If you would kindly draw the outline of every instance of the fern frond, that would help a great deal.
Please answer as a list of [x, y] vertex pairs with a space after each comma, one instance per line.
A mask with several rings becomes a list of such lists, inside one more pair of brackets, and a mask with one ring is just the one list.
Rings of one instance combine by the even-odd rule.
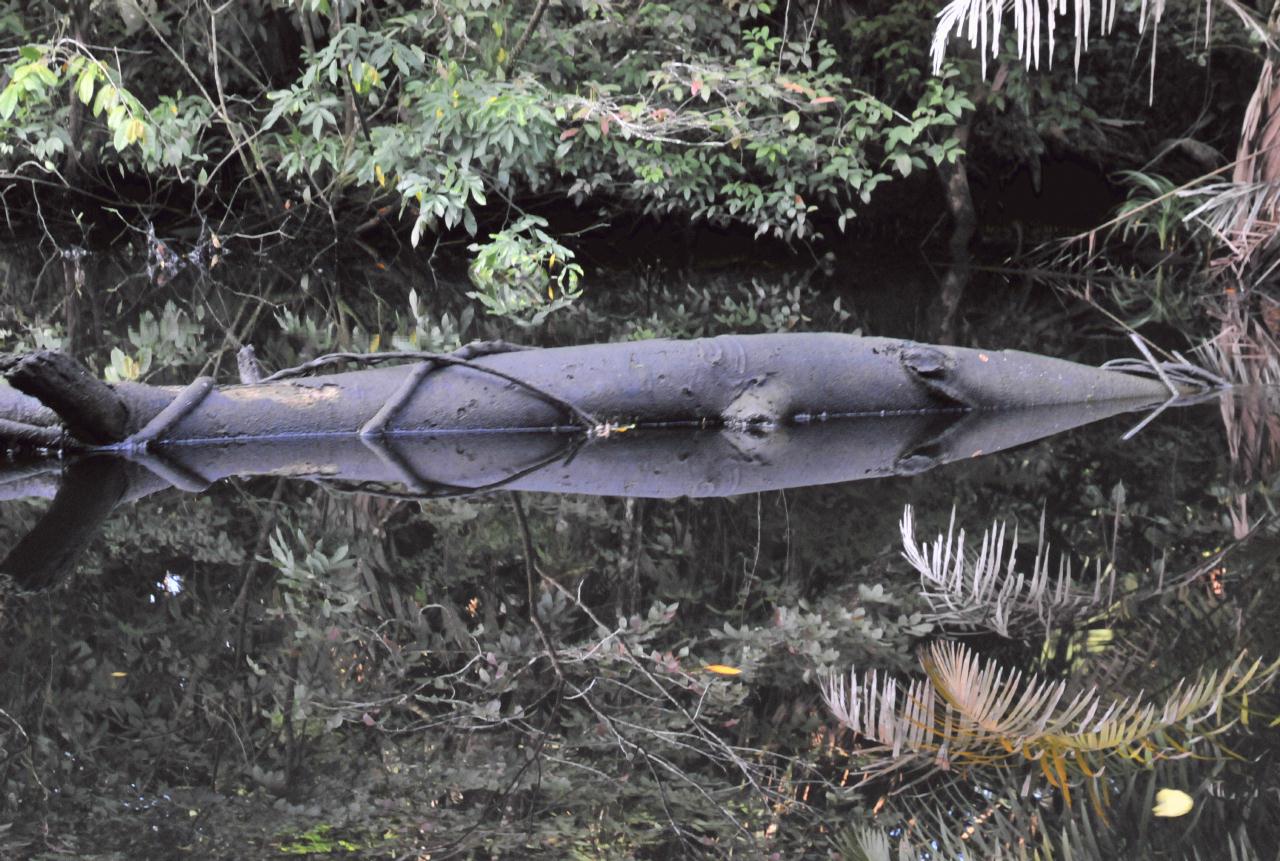
[[1042, 513], [1037, 552], [1028, 577], [1017, 570], [1017, 529], [1007, 542], [1007, 527], [998, 520], [984, 533], [978, 554], [969, 561], [965, 555], [965, 530], [956, 531], [954, 508], [946, 535], [940, 535], [930, 544], [921, 544], [916, 540], [913, 508], [906, 506], [900, 523], [905, 558], [921, 576], [921, 593], [931, 607], [934, 622], [988, 628], [1005, 637], [1036, 623], [1045, 631], [1061, 620], [1095, 608], [1114, 593], [1114, 570], [1097, 564], [1097, 575], [1092, 592], [1075, 587], [1070, 563], [1064, 555], [1052, 567], [1045, 538], [1045, 521]]
[[990, 765], [1018, 757], [1040, 762], [1045, 776], [1066, 795], [1072, 782], [1097, 780], [1103, 763], [1090, 757], [1140, 760], [1145, 763], [1189, 755], [1194, 747], [1216, 744], [1215, 737], [1234, 723], [1226, 709], [1271, 683], [1280, 669], [1280, 663], [1248, 662], [1243, 654], [1222, 671], [1178, 684], [1159, 705], [1141, 694], [1105, 701], [1092, 687], [1067, 698], [1067, 684], [1005, 669], [992, 660], [984, 661], [961, 643], [939, 641], [922, 652], [920, 660], [926, 676], [902, 689], [894, 678], [875, 673], [828, 678], [821, 687], [824, 700], [837, 720], [868, 743], [857, 752], [865, 759], [859, 770], [867, 778], [908, 767], [950, 768], [951, 764]]

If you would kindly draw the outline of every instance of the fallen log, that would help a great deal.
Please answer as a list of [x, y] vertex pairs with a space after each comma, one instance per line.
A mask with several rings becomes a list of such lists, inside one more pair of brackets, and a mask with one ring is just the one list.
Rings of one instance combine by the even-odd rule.
[[[246, 384], [218, 387], [205, 377], [185, 387], [100, 383], [64, 354], [43, 353], [0, 360], [13, 389], [0, 387], [0, 439], [10, 446], [39, 446], [35, 454], [0, 465], [0, 499], [34, 495], [54, 497], [46, 516], [0, 563], [0, 570], [26, 589], [45, 589], [62, 579], [115, 505], [173, 487], [194, 493], [229, 475], [281, 475], [361, 491], [423, 497], [482, 493], [498, 489], [670, 498], [719, 496], [915, 473], [958, 459], [992, 453], [1120, 413], [1167, 403], [1177, 387], [1209, 386], [1188, 369], [1174, 376], [1156, 367], [1154, 379], [1024, 353], [929, 346], [902, 341], [823, 334], [724, 337], [683, 342], [659, 341], [522, 351], [503, 344], [474, 344], [454, 354], [337, 355]], [[413, 364], [307, 377], [299, 374], [339, 361], [365, 363], [413, 357]], [[40, 452], [54, 449], [66, 459], [56, 462]]]
[[[1165, 401], [1170, 394], [1166, 382], [1021, 352], [928, 346], [905, 341], [834, 334], [720, 336], [688, 341], [659, 340], [546, 349], [494, 351], [473, 347], [468, 355], [407, 354], [420, 360], [411, 364], [313, 376], [274, 375], [258, 383], [219, 387], [206, 377], [181, 388], [129, 383], [108, 386], [87, 375], [66, 355], [43, 353], [3, 359], [0, 368], [12, 385], [59, 415], [71, 447], [125, 451], [203, 442], [337, 435], [371, 437], [463, 431], [574, 430], [600, 435], [632, 427], [684, 425], [772, 428], [827, 418], [999, 410], [1123, 400]], [[337, 359], [367, 363], [405, 354], [342, 355]]]

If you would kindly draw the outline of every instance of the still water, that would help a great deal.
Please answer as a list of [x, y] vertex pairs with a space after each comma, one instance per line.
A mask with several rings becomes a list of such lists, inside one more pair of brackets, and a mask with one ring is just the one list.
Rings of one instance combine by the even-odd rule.
[[[115, 506], [94, 505], [121, 476], [110, 467], [10, 460], [0, 470], [0, 551], [21, 545], [58, 575], [45, 589], [4, 595], [0, 679], [0, 855], [23, 858], [365, 857], [370, 858], [1276, 858], [1280, 840], [1275, 724], [1280, 702], [1251, 662], [1277, 658], [1276, 414], [1268, 393], [1254, 391], [1166, 412], [1124, 441], [1145, 414], [1122, 414], [979, 458], [938, 458], [844, 482], [836, 438], [800, 442], [832, 463], [815, 486], [666, 499], [540, 492], [535, 483], [428, 494], [391, 482], [337, 481], [298, 468], [219, 481], [206, 489], [150, 488]], [[476, 337], [544, 344], [801, 329], [936, 339], [940, 318], [928, 269], [832, 265], [759, 271], [624, 273], [599, 279], [579, 305], [528, 331], [482, 317], [465, 296], [464, 274], [418, 260], [291, 260], [242, 254], [196, 272], [148, 271], [146, 255], [56, 255], [28, 250], [4, 255], [0, 315], [4, 350], [63, 347], [108, 378], [179, 384], [205, 373], [234, 382], [236, 348], [250, 342], [269, 371], [333, 350], [446, 349]], [[1133, 352], [1096, 309], [1032, 280], [987, 278], [945, 325], [960, 345], [1027, 350], [1094, 363]], [[957, 582], [929, 581], [925, 552], [953, 520], [968, 559]], [[1000, 562], [974, 581], [984, 532], [1005, 524]], [[1152, 815], [1162, 789], [1186, 793], [1194, 806], [1179, 818]], [[943, 703], [990, 718], [962, 730], [943, 722]], [[909, 428], [912, 446], [936, 454], [945, 429]], [[53, 495], [78, 480], [77, 504], [48, 518]], [[1017, 583], [1044, 567], [1048, 582]]]

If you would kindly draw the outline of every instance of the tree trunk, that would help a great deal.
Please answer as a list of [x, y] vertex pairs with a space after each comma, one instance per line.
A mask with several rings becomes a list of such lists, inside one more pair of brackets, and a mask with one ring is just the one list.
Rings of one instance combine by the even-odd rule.
[[131, 383], [107, 386], [62, 354], [44, 353], [3, 360], [0, 367], [13, 385], [55, 411], [82, 445], [128, 449], [179, 443], [327, 435], [376, 437], [388, 434], [574, 428], [602, 434], [617, 426], [675, 424], [766, 428], [825, 417], [1005, 409], [1129, 398], [1163, 399], [1168, 393], [1160, 382], [1026, 353], [929, 346], [907, 341], [818, 333], [719, 337], [686, 341], [657, 340], [488, 354], [469, 361], [444, 356], [417, 364], [217, 388], [207, 378], [182, 389]]

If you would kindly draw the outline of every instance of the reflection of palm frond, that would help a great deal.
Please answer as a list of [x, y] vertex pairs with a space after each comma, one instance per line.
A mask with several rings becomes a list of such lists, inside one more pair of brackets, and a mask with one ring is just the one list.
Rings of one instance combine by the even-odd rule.
[[[1232, 471], [1232, 483], [1237, 487], [1245, 487], [1257, 481], [1269, 481], [1280, 464], [1280, 413], [1274, 392], [1280, 381], [1280, 347], [1275, 334], [1280, 318], [1280, 308], [1263, 296], [1262, 319], [1248, 313], [1240, 301], [1229, 303], [1218, 334], [1197, 349], [1199, 360], [1242, 388], [1232, 396], [1221, 398], [1220, 407]], [[1237, 492], [1231, 508], [1234, 534], [1238, 539], [1251, 529], [1246, 494]]]
[[[1229, 859], [1233, 861], [1259, 861], [1270, 856], [1257, 852], [1255, 845], [1275, 845], [1268, 804], [1257, 805], [1259, 822], [1247, 825], [1239, 816], [1243, 799], [1220, 800], [1204, 789], [1197, 793], [1200, 833], [1214, 833], [1213, 851], [1207, 855], [1185, 845], [1180, 831], [1152, 828], [1150, 799], [1158, 787], [1177, 786], [1196, 787], [1204, 772], [1203, 764], [1184, 759], [1112, 783], [1112, 808], [1101, 817], [1091, 802], [1082, 798], [1056, 818], [1052, 812], [1052, 800], [1021, 790], [1016, 781], [980, 782], [951, 780], [931, 784], [928, 804], [921, 805], [919, 798], [905, 799], [895, 807], [917, 820], [915, 828], [903, 828], [899, 852], [908, 844], [912, 858], [966, 859], [979, 858], [1023, 858], [1060, 859], [1144, 858]], [[888, 818], [898, 811], [886, 805]], [[967, 792], [957, 791], [963, 784], [970, 787]]]
[[827, 679], [821, 693], [839, 723], [873, 744], [858, 753], [866, 758], [858, 770], [867, 778], [903, 768], [922, 767], [929, 769], [1007, 764], [1024, 760], [1038, 762], [1048, 784], [1061, 789], [1070, 804], [1070, 785], [1085, 779], [1092, 793], [1097, 791], [1096, 779], [1108, 761], [1130, 760], [1146, 766], [1157, 760], [1190, 755], [1196, 747], [1213, 744], [1214, 737], [1233, 723], [1223, 715], [1227, 705], [1253, 693], [1272, 681], [1280, 664], [1246, 663], [1243, 654], [1226, 669], [1188, 683], [1185, 679], [1158, 705], [1139, 696], [1115, 698], [1108, 704], [1094, 688], [1068, 697], [1066, 682], [1046, 680], [1003, 669], [993, 661], [982, 662], [977, 655], [958, 643], [938, 641], [922, 653], [920, 662], [928, 678], [914, 680], [900, 693], [895, 678], [880, 679], [875, 671], [860, 678], [855, 674]]
[[1264, 306], [1263, 321], [1245, 314], [1243, 308], [1228, 308], [1218, 334], [1194, 350], [1196, 359], [1223, 378], [1238, 386], [1280, 386], [1280, 346], [1266, 324], [1267, 318], [1280, 318], [1275, 309]]
[[[862, 826], [842, 834], [836, 843], [839, 856], [845, 861], [894, 861], [891, 838], [882, 828]], [[899, 850], [896, 854], [899, 861], [906, 861], [913, 857], [908, 843], [904, 840], [899, 842]]]
[[900, 523], [906, 560], [920, 573], [923, 597], [930, 603], [935, 621], [988, 628], [1008, 638], [1013, 631], [1037, 622], [1047, 631], [1057, 621], [1095, 607], [1111, 597], [1114, 589], [1114, 569], [1097, 562], [1098, 574], [1092, 592], [1081, 589], [1074, 584], [1069, 560], [1061, 556], [1055, 574], [1051, 573], [1048, 549], [1044, 537], [1045, 521], [1041, 516], [1038, 547], [1029, 577], [1016, 570], [1017, 536], [1016, 527], [1006, 554], [1006, 525], [997, 521], [984, 535], [977, 557], [965, 557], [965, 530], [955, 531], [955, 510], [945, 536], [939, 535], [931, 545], [916, 543], [913, 510], [907, 505]]

